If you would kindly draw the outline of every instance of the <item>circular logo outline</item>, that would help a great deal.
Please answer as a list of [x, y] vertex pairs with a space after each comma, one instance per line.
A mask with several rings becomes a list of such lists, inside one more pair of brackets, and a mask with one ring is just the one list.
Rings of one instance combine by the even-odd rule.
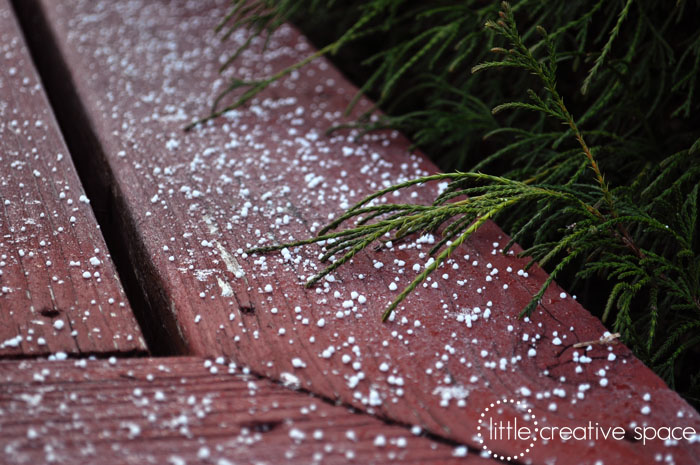
[[[539, 428], [537, 419], [531, 408], [527, 407], [526, 402], [510, 398], [508, 399], [504, 399], [493, 402], [483, 409], [478, 419], [477, 430], [478, 440], [482, 447], [482, 450], [486, 452], [489, 456], [502, 460], [510, 461], [518, 458], [523, 457], [533, 449], [536, 444], [538, 437]], [[532, 435], [530, 444], [526, 448], [524, 452], [510, 456], [506, 456], [495, 453], [486, 445], [484, 443], [484, 439], [481, 430], [485, 415], [490, 410], [500, 405], [507, 405], [509, 404], [515, 404], [515, 406], [523, 405], [523, 407], [527, 408], [527, 412], [531, 417], [532, 424], [535, 426], [534, 431]]]

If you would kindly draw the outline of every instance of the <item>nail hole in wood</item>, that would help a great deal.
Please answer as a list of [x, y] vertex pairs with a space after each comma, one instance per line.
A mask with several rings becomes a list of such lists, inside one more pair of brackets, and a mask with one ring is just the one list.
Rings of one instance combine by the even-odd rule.
[[60, 315], [60, 310], [50, 307], [44, 307], [39, 311], [40, 315], [41, 315], [48, 318], [54, 318]]
[[246, 428], [254, 432], [265, 433], [274, 430], [282, 424], [282, 421], [252, 421], [250, 422], [242, 423], [240, 428]]
[[624, 440], [628, 441], [632, 443], [635, 443], [639, 441], [634, 434], [633, 431], [629, 430], [626, 429], [625, 432]]
[[255, 310], [254, 306], [252, 305], [240, 305], [239, 308], [240, 312], [244, 314], [253, 314]]

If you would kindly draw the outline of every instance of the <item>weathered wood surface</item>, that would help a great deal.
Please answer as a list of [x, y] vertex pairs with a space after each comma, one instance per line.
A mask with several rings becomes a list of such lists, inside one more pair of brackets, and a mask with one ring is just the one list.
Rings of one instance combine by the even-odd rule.
[[[531, 403], [541, 425], [578, 426], [591, 422], [630, 429], [635, 425], [700, 427], [699, 415], [622, 345], [573, 349], [573, 343], [599, 339], [605, 328], [562, 289], [552, 286], [531, 319], [519, 320], [516, 316], [547, 276], [540, 268], [523, 275], [525, 260], [498, 253], [509, 238], [490, 222], [426, 284], [406, 301], [394, 322], [379, 323], [381, 311], [427, 261], [425, 243], [363, 253], [313, 291], [300, 284], [318, 268], [318, 247], [294, 250], [288, 254], [248, 257], [241, 252], [248, 246], [306, 237], [359, 198], [384, 185], [436, 170], [422, 155], [409, 153], [409, 142], [396, 133], [374, 134], [353, 142], [348, 132], [325, 136], [356, 90], [323, 58], [270, 88], [251, 104], [193, 132], [183, 133], [182, 126], [205, 112], [213, 96], [227, 81], [217, 77], [217, 66], [235, 46], [219, 42], [211, 30], [223, 14], [226, 2], [37, 2], [58, 50], [88, 119], [79, 123], [92, 126], [115, 185], [114, 194], [125, 207], [124, 227], [139, 255], [138, 271], [153, 308], [159, 309], [173, 337], [181, 337], [181, 350], [194, 354], [224, 354], [264, 376], [279, 380], [283, 373], [295, 373], [304, 389], [475, 447], [476, 425], [482, 408], [498, 399], [516, 397]], [[530, 452], [532, 463], [651, 463], [658, 457], [685, 464], [700, 462], [700, 444], [620, 441], [553, 441]], [[290, 27], [282, 27], [263, 54], [257, 49], [244, 53], [232, 73], [245, 79], [274, 72], [307, 54], [311, 47]], [[402, 202], [430, 201], [436, 186], [427, 186], [401, 198]], [[246, 36], [236, 33], [233, 39], [240, 43]], [[508, 444], [500, 452], [516, 453]]]
[[8, 1], [0, 0], [0, 357], [57, 353], [120, 353], [146, 350], [141, 334], [124, 294], [101, 234], [47, 100]]
[[64, 463], [68, 464], [121, 463], [187, 464], [198, 463], [231, 464], [254, 463], [258, 464], [427, 463], [454, 463], [480, 464], [496, 463], [473, 454], [462, 455], [464, 451], [451, 445], [412, 435], [405, 427], [388, 425], [370, 415], [354, 413], [343, 407], [331, 405], [311, 396], [244, 374], [233, 365], [191, 357], [87, 361], [83, 360], [0, 362], [0, 463], [12, 464]]

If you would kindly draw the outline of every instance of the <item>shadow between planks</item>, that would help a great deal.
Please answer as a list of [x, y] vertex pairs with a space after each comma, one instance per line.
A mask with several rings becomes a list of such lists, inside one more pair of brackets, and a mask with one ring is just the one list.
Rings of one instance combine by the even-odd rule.
[[58, 353], [87, 355], [117, 353], [126, 356], [145, 353], [146, 349], [139, 327], [132, 313], [100, 231], [71, 159], [9, 3], [5, 0], [0, 0], [0, 167], [0, 358], [32, 357]]
[[44, 17], [33, 2], [20, 0], [12, 2], [35, 64], [78, 174], [85, 190], [120, 279], [125, 293], [138, 322], [149, 351], [154, 357], [189, 353], [179, 333], [160, 310], [168, 305], [164, 299], [158, 299], [158, 293], [162, 286], [157, 272], [152, 267], [137, 232], [138, 228], [126, 213], [127, 207], [112, 173], [107, 164], [103, 149], [96, 137], [96, 130], [91, 119], [86, 115], [74, 82], [51, 35]]

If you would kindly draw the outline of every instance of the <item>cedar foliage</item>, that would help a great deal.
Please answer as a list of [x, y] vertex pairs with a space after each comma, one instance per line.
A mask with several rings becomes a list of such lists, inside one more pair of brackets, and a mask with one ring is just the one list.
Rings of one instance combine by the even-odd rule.
[[[234, 79], [219, 96], [207, 120], [249, 101], [269, 84], [325, 53], [362, 59], [361, 91], [372, 95], [385, 113], [366, 112], [353, 125], [366, 131], [389, 127], [403, 130], [444, 168], [456, 171], [412, 180], [368, 196], [311, 239], [252, 250], [262, 252], [321, 242], [328, 267], [308, 282], [310, 286], [389, 233], [393, 241], [429, 231], [441, 235], [431, 253], [435, 258], [385, 311], [384, 318], [486, 220], [492, 217], [526, 249], [524, 253], [549, 270], [550, 278], [521, 314], [530, 314], [549, 283], [561, 273], [572, 293], [603, 281], [607, 296], [594, 311], [652, 368], [696, 405], [700, 397], [700, 373], [695, 359], [700, 351], [700, 241], [698, 237], [698, 186], [700, 182], [700, 73], [700, 1], [620, 0], [607, 1], [521, 0], [511, 5], [484, 1], [355, 0], [339, 3], [332, 0], [235, 0], [219, 27], [224, 39], [239, 27], [251, 29], [251, 37], [269, 34], [286, 21], [294, 20], [326, 43], [305, 60], [264, 80], [249, 82]], [[433, 180], [451, 181], [431, 205], [376, 203], [382, 195]], [[251, 42], [235, 50], [222, 68], [229, 67]], [[328, 23], [340, 28], [337, 35], [328, 34]], [[366, 40], [373, 44], [372, 53], [362, 50]], [[233, 104], [218, 108], [231, 94]]]

